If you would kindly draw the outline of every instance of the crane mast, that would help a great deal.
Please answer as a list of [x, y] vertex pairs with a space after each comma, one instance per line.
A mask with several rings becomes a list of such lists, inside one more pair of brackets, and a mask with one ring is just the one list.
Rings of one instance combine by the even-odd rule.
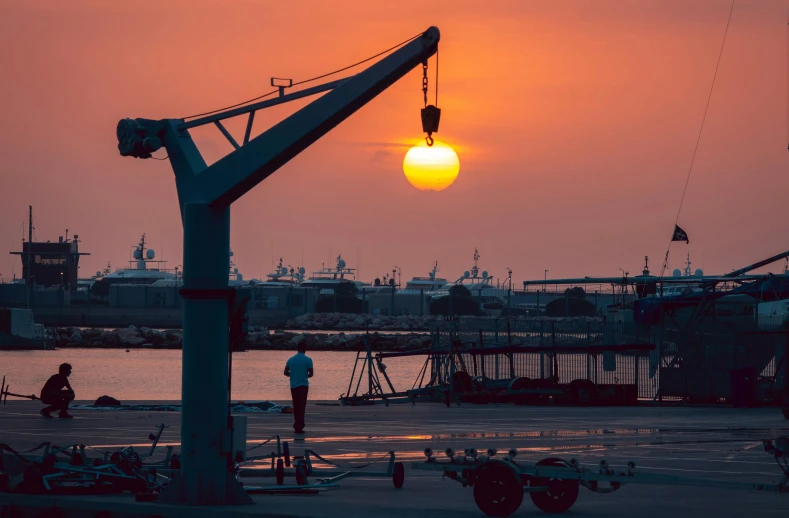
[[[174, 172], [184, 232], [183, 290], [182, 413], [181, 439], [182, 449], [181, 473], [160, 497], [161, 501], [194, 505], [216, 505], [252, 503], [233, 475], [232, 421], [229, 415], [229, 316], [234, 309], [235, 291], [228, 288], [228, 273], [230, 230], [230, 205], [414, 68], [426, 62], [437, 51], [440, 34], [436, 27], [431, 27], [356, 75], [290, 93], [281, 88], [277, 97], [193, 119], [122, 119], [117, 126], [118, 147], [121, 155], [144, 159], [161, 148], [166, 149]], [[233, 146], [235, 150], [209, 167], [206, 163], [189, 133], [189, 129], [213, 123]], [[256, 137], [250, 138], [255, 113], [262, 109], [323, 92], [327, 93]], [[247, 114], [248, 120], [244, 137], [240, 145], [221, 123], [224, 119]], [[437, 131], [437, 119], [426, 130]]]

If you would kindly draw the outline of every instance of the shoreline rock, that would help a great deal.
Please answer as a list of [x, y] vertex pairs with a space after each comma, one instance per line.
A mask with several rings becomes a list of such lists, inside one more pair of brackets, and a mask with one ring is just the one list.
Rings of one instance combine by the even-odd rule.
[[401, 315], [397, 316], [337, 313], [311, 313], [298, 316], [285, 322], [284, 329], [292, 330], [344, 330], [363, 331], [367, 329], [381, 331], [427, 331], [431, 322], [435, 320], [436, 316]]
[[[296, 350], [299, 343], [305, 343], [310, 351], [359, 351], [365, 349], [364, 337], [368, 337], [373, 350], [385, 352], [413, 351], [430, 347], [431, 335], [422, 330], [441, 321], [443, 317], [385, 317], [366, 315], [345, 315], [337, 314], [324, 314], [319, 319], [311, 315], [303, 315], [287, 323], [292, 326], [303, 325], [303, 328], [271, 331], [261, 327], [250, 327], [244, 343], [237, 350]], [[175, 329], [160, 330], [143, 327], [132, 326], [111, 330], [99, 328], [55, 328], [53, 334], [55, 347], [64, 348], [178, 349], [182, 347], [183, 331]], [[541, 321], [562, 323], [566, 333], [571, 328], [571, 332], [584, 333], [589, 323], [602, 324], [602, 318], [584, 317], [556, 318], [541, 317], [513, 318], [513, 332], [517, 333], [522, 325]], [[328, 333], [326, 327], [331, 321], [336, 328], [341, 324], [358, 326], [365, 325], [370, 330], [368, 334], [357, 332], [347, 334], [343, 331]], [[495, 325], [499, 332], [504, 332], [501, 318], [474, 318], [472, 325], [491, 331], [490, 327]], [[324, 326], [319, 331], [314, 328]]]
[[[368, 336], [372, 347], [377, 351], [409, 351], [430, 347], [430, 335], [422, 333], [382, 334], [375, 332], [369, 334], [317, 333], [298, 331], [277, 331], [270, 333], [266, 330], [254, 328], [248, 333], [245, 343], [241, 345], [240, 350], [296, 350], [299, 343], [305, 343], [310, 351], [352, 351], [365, 350], [364, 336]], [[163, 331], [132, 327], [112, 330], [95, 329], [57, 328], [54, 346], [60, 348], [100, 348], [133, 349], [180, 349], [182, 345], [182, 332], [174, 330]]]

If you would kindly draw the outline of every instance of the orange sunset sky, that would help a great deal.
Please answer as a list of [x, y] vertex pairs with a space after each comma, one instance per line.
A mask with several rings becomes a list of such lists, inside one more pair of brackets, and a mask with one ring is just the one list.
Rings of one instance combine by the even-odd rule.
[[[474, 247], [480, 249], [482, 267], [500, 278], [511, 268], [514, 280], [549, 277], [619, 274], [619, 267], [637, 274], [647, 254], [658, 273], [671, 234], [729, 14], [730, 0], [468, 1], [316, 1], [244, 1], [122, 2], [86, 1], [0, 1], [0, 75], [2, 183], [0, 190], [0, 247], [19, 251], [28, 204], [34, 205], [36, 238], [56, 240], [66, 230], [80, 234], [85, 278], [108, 264], [124, 267], [142, 232], [170, 267], [182, 264], [182, 231], [170, 162], [124, 158], [118, 154], [115, 127], [121, 117], [176, 118], [232, 104], [270, 91], [269, 77], [309, 78], [364, 59], [436, 24], [440, 30], [440, 140], [456, 148], [461, 164], [459, 179], [443, 192], [422, 192], [408, 184], [401, 165], [409, 144], [420, 140], [421, 70], [413, 71], [233, 205], [231, 243], [239, 269], [247, 277], [264, 277], [278, 257], [314, 272], [339, 253], [369, 281], [399, 265], [404, 279], [426, 274], [437, 259], [443, 276], [453, 280], [471, 266]], [[690, 245], [673, 244], [670, 267], [681, 267], [687, 251], [706, 273], [722, 273], [789, 249], [789, 106], [789, 0], [739, 0], [735, 7], [705, 127], [679, 223], [690, 234]], [[212, 125], [191, 133], [209, 163], [231, 151], [231, 146]], [[299, 102], [258, 112], [256, 134], [305, 104]], [[22, 273], [17, 255], [0, 258], [3, 280]], [[228, 124], [240, 140], [245, 121]], [[430, 60], [431, 99], [435, 62]]]

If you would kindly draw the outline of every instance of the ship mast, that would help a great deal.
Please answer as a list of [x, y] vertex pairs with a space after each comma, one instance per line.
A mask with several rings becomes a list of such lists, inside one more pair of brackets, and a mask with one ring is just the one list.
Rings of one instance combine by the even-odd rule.
[[[28, 244], [28, 251], [26, 259], [27, 271], [27, 275], [25, 279], [26, 291], [26, 308], [30, 308], [31, 286], [30, 282], [31, 276], [31, 258], [32, 250], [33, 228], [33, 219], [32, 204], [29, 207]], [[24, 244], [23, 246], [23, 252], [24, 250]]]

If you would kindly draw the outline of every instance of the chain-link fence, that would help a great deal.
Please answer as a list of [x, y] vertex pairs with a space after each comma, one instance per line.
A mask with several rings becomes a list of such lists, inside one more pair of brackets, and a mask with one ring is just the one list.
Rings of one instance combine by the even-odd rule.
[[750, 327], [744, 330], [715, 327], [683, 328], [664, 320], [662, 324], [649, 328], [637, 326], [631, 322], [584, 317], [551, 319], [552, 318], [459, 318], [434, 321], [432, 329], [439, 348], [449, 349], [451, 340], [458, 358], [457, 368], [475, 377], [503, 380], [525, 377], [536, 379], [555, 378], [561, 385], [577, 380], [589, 380], [597, 384], [636, 384], [639, 398], [702, 401], [730, 400], [736, 390], [737, 376], [754, 379], [753, 397], [766, 402], [777, 398], [783, 388], [783, 361], [789, 338], [787, 328]]
[[453, 340], [457, 361], [456, 368], [467, 372], [473, 377], [503, 380], [525, 377], [532, 379], [554, 379], [561, 384], [568, 384], [575, 380], [590, 380], [596, 384], [637, 385], [639, 398], [655, 398], [657, 394], [657, 380], [650, 366], [649, 345], [643, 342], [630, 345], [621, 342], [617, 344], [606, 343], [606, 326], [602, 319], [581, 317], [556, 319], [544, 318], [463, 318], [434, 321], [432, 329], [438, 349], [449, 349]]

